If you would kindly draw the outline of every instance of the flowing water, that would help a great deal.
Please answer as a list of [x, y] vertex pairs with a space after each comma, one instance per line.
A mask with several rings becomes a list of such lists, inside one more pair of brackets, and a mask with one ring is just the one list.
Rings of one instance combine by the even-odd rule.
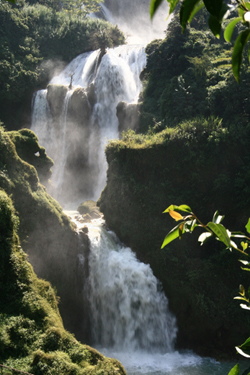
[[[80, 135], [84, 126], [90, 133], [88, 145], [87, 166], [92, 179], [92, 188], [85, 194], [81, 194], [78, 204], [87, 199], [97, 200], [106, 182], [106, 173], [107, 165], [104, 150], [108, 140], [119, 138], [118, 127], [119, 123], [116, 114], [116, 107], [119, 102], [136, 103], [142, 86], [139, 77], [140, 73], [146, 65], [146, 56], [144, 46], [138, 45], [125, 45], [112, 49], [108, 49], [107, 53], [100, 59], [100, 51], [85, 53], [75, 58], [65, 69], [62, 73], [51, 80], [50, 84], [64, 86], [67, 90], [71, 83], [72, 89], [68, 91], [65, 97], [61, 116], [55, 120], [52, 116], [47, 97], [47, 90], [38, 91], [33, 99], [32, 122], [31, 129], [37, 134], [41, 145], [45, 147], [48, 154], [55, 162], [53, 169], [52, 182], [54, 189], [49, 192], [62, 204], [69, 206], [73, 203], [66, 200], [73, 195], [70, 190], [72, 183], [72, 178], [76, 180], [76, 176], [69, 173], [71, 167], [67, 167], [67, 160], [75, 146], [71, 144], [78, 138], [77, 142], [82, 142], [84, 147], [85, 137]], [[92, 84], [95, 95], [95, 103], [92, 109], [90, 121], [83, 117], [80, 124], [73, 124], [68, 118], [68, 107], [71, 103], [71, 97], [78, 88], [88, 89]], [[84, 185], [84, 175], [82, 181], [79, 185]], [[63, 189], [65, 195], [61, 195]]]
[[[235, 364], [234, 362], [227, 362], [221, 363], [211, 358], [203, 358], [192, 352], [185, 351], [181, 352], [174, 350], [174, 343], [177, 332], [177, 326], [175, 318], [168, 309], [168, 301], [161, 289], [149, 266], [138, 261], [130, 248], [124, 246], [113, 232], [106, 230], [103, 219], [96, 219], [88, 223], [82, 223], [82, 218], [77, 211], [65, 211], [77, 225], [79, 232], [83, 226], [88, 227], [88, 233], [90, 241], [90, 252], [88, 258], [81, 262], [88, 261], [89, 271], [88, 282], [85, 288], [90, 304], [90, 316], [92, 340], [91, 344], [105, 355], [120, 360], [129, 375], [222, 375], [226, 375]], [[247, 364], [243, 364], [242, 368], [248, 368]]]
[[[89, 303], [92, 340], [91, 344], [106, 355], [119, 359], [123, 364], [129, 375], [147, 374], [152, 375], [212, 375], [227, 374], [234, 363], [221, 363], [209, 358], [202, 358], [191, 352], [178, 352], [173, 348], [177, 332], [177, 324], [175, 318], [168, 309], [168, 301], [150, 267], [138, 261], [134, 253], [120, 242], [114, 233], [107, 231], [101, 218], [82, 225], [77, 212], [67, 212], [79, 228], [87, 225], [90, 242], [90, 252], [87, 259], [79, 256], [79, 264], [88, 263], [88, 278], [85, 284], [85, 290]], [[81, 127], [88, 126], [89, 132], [87, 139], [88, 150], [86, 158], [88, 167], [83, 178], [91, 180], [92, 186], [81, 194], [81, 200], [98, 198], [106, 182], [106, 165], [104, 150], [107, 139], [118, 138], [118, 120], [116, 116], [116, 107], [119, 102], [135, 103], [141, 90], [140, 73], [146, 65], [145, 45], [127, 45], [108, 50], [104, 56], [100, 57], [100, 51], [85, 53], [75, 58], [62, 73], [52, 79], [51, 85], [63, 85], [67, 92], [64, 99], [60, 116], [55, 121], [49, 104], [47, 90], [41, 90], [36, 93], [33, 102], [32, 128], [38, 136], [40, 144], [45, 147], [48, 155], [52, 157], [55, 163], [52, 180], [54, 186], [53, 195], [63, 204], [68, 203], [72, 206], [70, 190], [65, 192], [65, 180], [69, 179], [69, 185], [76, 182], [77, 176], [72, 177], [67, 165], [73, 143], [71, 134], [75, 132], [73, 139], [84, 143], [69, 117], [69, 108], [75, 91], [79, 88], [86, 90], [92, 87], [95, 98], [95, 104], [88, 103], [91, 113], [90, 120], [82, 116]], [[101, 13], [105, 18], [118, 25], [126, 32], [129, 41], [146, 43], [156, 37], [163, 37], [166, 26], [167, 2], [165, 3], [152, 27], [148, 15], [149, 0], [137, 0], [136, 6], [134, 0], [105, 0]], [[90, 176], [89, 169], [95, 176]]]

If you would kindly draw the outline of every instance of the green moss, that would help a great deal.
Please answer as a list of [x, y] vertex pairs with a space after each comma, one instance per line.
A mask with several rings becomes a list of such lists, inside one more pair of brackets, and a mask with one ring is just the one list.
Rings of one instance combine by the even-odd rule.
[[81, 344], [68, 332], [64, 328], [57, 304], [57, 298], [53, 289], [48, 282], [37, 278], [19, 243], [17, 232], [19, 222], [12, 201], [4, 191], [0, 190], [0, 290], [0, 362], [4, 364], [21, 370], [30, 372], [36, 375], [43, 374], [70, 374], [74, 375], [106, 373], [111, 374], [126, 374], [121, 365], [106, 358], [93, 349]]
[[249, 157], [250, 127], [234, 126], [227, 128], [223, 127], [223, 120], [216, 118], [196, 118], [189, 121], [184, 121], [174, 128], [166, 129], [158, 133], [136, 134], [130, 131], [126, 132], [121, 140], [111, 141], [106, 148], [106, 154], [109, 166], [107, 174], [107, 184], [98, 203], [109, 227], [116, 232], [119, 238], [133, 249], [141, 260], [151, 265], [154, 273], [160, 280], [169, 299], [170, 307], [177, 317], [179, 331], [177, 345], [182, 348], [194, 349], [204, 355], [231, 355], [236, 344], [244, 340], [248, 319], [233, 299], [240, 283], [248, 285], [247, 275], [241, 272], [237, 260], [237, 255], [224, 251], [212, 241], [201, 248], [197, 242], [197, 235], [187, 236], [181, 241], [177, 240], [162, 251], [160, 249], [165, 236], [174, 225], [173, 220], [162, 212], [171, 204], [189, 204], [194, 212], [199, 212], [203, 222], [209, 221], [216, 209], [225, 216], [225, 225], [233, 230], [238, 229], [243, 231], [249, 216], [249, 190], [250, 182], [248, 168], [250, 161]]
[[54, 165], [52, 159], [48, 157], [46, 153], [44, 148], [40, 146], [38, 142], [38, 138], [35, 133], [28, 129], [22, 129], [18, 131], [13, 131], [8, 133], [10, 137], [15, 146], [17, 154], [20, 158], [36, 168], [40, 181], [44, 184], [48, 183], [48, 179], [50, 178], [52, 173], [50, 168]]

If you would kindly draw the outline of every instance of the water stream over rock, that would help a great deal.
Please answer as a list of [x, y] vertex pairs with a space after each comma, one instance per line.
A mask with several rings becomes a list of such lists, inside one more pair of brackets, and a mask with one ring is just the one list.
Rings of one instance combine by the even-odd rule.
[[[52, 79], [47, 89], [38, 91], [34, 96], [33, 105], [32, 125], [31, 129], [38, 135], [40, 144], [45, 147], [48, 154], [54, 161], [51, 194], [65, 207], [74, 207], [84, 200], [98, 198], [106, 182], [106, 164], [104, 150], [107, 140], [119, 137], [119, 125], [116, 109], [119, 102], [136, 103], [141, 89], [140, 74], [146, 64], [145, 45], [126, 45], [109, 50], [102, 56], [99, 50], [83, 54], [75, 58], [62, 73]], [[168, 302], [149, 266], [138, 261], [134, 253], [120, 242], [114, 233], [106, 230], [102, 218], [83, 224], [79, 213], [69, 212], [72, 219], [77, 224], [78, 230], [83, 226], [87, 227], [90, 244], [89, 255], [79, 257], [79, 269], [88, 266], [84, 288], [88, 300], [91, 337], [91, 343], [105, 354], [121, 360], [129, 374], [170, 374], [174, 375], [191, 374], [220, 374], [230, 369], [230, 363], [224, 368], [212, 359], [202, 359], [192, 353], [180, 353], [173, 350], [177, 329], [175, 318], [168, 310]], [[147, 42], [156, 37], [163, 37], [163, 24], [158, 22], [158, 34], [154, 23], [152, 33], [148, 32], [144, 22], [148, 16], [148, 1], [138, 1], [135, 7], [133, 0], [114, 1], [106, 0], [102, 7], [102, 15], [125, 29], [130, 39], [134, 41], [134, 35], [138, 35], [137, 41]], [[160, 16], [165, 21], [167, 3]]]

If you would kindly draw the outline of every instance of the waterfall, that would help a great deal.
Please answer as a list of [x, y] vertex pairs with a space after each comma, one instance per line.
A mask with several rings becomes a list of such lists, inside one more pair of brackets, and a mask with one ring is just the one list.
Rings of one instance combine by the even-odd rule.
[[173, 344], [177, 333], [175, 319], [168, 311], [168, 302], [166, 297], [159, 289], [159, 285], [149, 265], [139, 262], [131, 249], [120, 244], [114, 233], [105, 231], [100, 220], [88, 224], [91, 245], [89, 259], [89, 295], [91, 314], [91, 322], [94, 344], [106, 348], [114, 348], [118, 351], [125, 352], [131, 352], [142, 350], [149, 352], [160, 352], [164, 353], [173, 351]]
[[[48, 191], [63, 205], [69, 203], [69, 197], [75, 197], [75, 205], [86, 199], [97, 200], [106, 182], [106, 172], [107, 166], [104, 153], [107, 140], [119, 138], [118, 125], [118, 119], [116, 115], [116, 107], [119, 102], [136, 103], [141, 89], [141, 84], [139, 76], [146, 64], [146, 56], [143, 46], [124, 46], [108, 49], [106, 54], [100, 59], [100, 50], [77, 56], [58, 76], [53, 78], [48, 86], [49, 90], [42, 90], [37, 93], [34, 100], [32, 115], [32, 128], [38, 136], [41, 145], [45, 147], [49, 155], [55, 162], [51, 181], [54, 188]], [[83, 155], [77, 155], [76, 148], [85, 150]], [[61, 104], [62, 114], [58, 115], [58, 108]], [[80, 115], [77, 115], [76, 104], [77, 102]], [[84, 101], [85, 110], [83, 111], [82, 101]], [[62, 102], [58, 104], [58, 96]]]

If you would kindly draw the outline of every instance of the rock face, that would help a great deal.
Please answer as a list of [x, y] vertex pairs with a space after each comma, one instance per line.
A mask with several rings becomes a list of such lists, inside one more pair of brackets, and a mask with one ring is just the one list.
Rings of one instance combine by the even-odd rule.
[[116, 109], [117, 110], [116, 114], [118, 118], [119, 122], [119, 131], [120, 135], [123, 131], [130, 129], [137, 131], [139, 127], [139, 105], [137, 104], [129, 104], [125, 102], [119, 102]]
[[23, 155], [25, 159], [33, 163], [34, 159], [41, 159], [47, 167], [51, 165], [52, 161], [44, 156], [36, 156], [31, 152], [37, 152], [37, 146], [41, 153], [36, 135], [32, 131], [23, 129], [18, 132], [5, 133], [1, 127], [0, 145], [1, 149], [0, 174], [0, 186], [12, 197], [15, 208], [19, 214], [20, 224], [18, 229], [22, 247], [28, 255], [37, 275], [50, 281], [56, 288], [60, 297], [60, 302], [59, 306], [66, 328], [75, 333], [77, 338], [88, 341], [88, 318], [83, 294], [84, 276], [79, 264], [79, 255], [84, 256], [88, 248], [88, 240], [85, 234], [78, 235], [69, 219], [63, 212], [60, 206], [46, 191], [45, 187], [40, 184], [37, 171], [34, 166], [21, 159], [18, 155]]
[[63, 105], [66, 94], [68, 90], [66, 86], [62, 85], [49, 84], [47, 87], [47, 98], [52, 116], [55, 121], [60, 118], [61, 114], [63, 111]]
[[86, 345], [83, 345], [76, 341], [75, 337], [64, 329], [62, 320], [57, 307], [57, 298], [53, 289], [49, 282], [37, 278], [20, 245], [17, 233], [18, 221], [12, 201], [4, 191], [0, 189], [0, 220], [1, 224], [0, 231], [0, 305], [1, 316], [0, 361], [3, 365], [11, 357], [12, 364], [17, 369], [31, 372], [35, 374], [73, 374], [77, 375], [84, 374], [108, 373], [113, 375], [118, 374], [125, 375], [125, 370], [119, 362], [113, 359], [105, 358], [102, 354]]
[[[169, 302], [170, 308], [177, 318], [178, 330], [177, 347], [196, 350], [199, 354], [218, 357], [234, 355], [234, 346], [245, 341], [246, 314], [232, 298], [238, 294], [238, 284], [249, 285], [246, 272], [242, 272], [238, 263], [238, 255], [225, 250], [212, 240], [200, 248], [197, 239], [199, 234], [187, 235], [180, 241], [175, 241], [161, 251], [161, 245], [165, 236], [176, 224], [168, 215], [161, 213], [171, 204], [188, 204], [197, 215], [202, 217], [203, 222], [209, 221], [217, 208], [220, 214], [226, 214], [226, 226], [233, 229], [242, 229], [248, 218], [244, 203], [233, 192], [236, 187], [238, 174], [246, 168], [239, 157], [242, 152], [224, 129], [214, 128], [210, 130], [204, 125], [195, 123], [163, 134], [155, 143], [147, 144], [148, 139], [142, 144], [142, 136], [138, 134], [138, 144], [132, 144], [134, 137], [130, 140], [110, 143], [106, 150], [107, 159], [109, 166], [107, 174], [107, 184], [98, 203], [108, 225], [117, 234], [120, 239], [134, 250], [140, 260], [150, 264], [156, 277], [161, 281]], [[227, 178], [227, 185], [220, 182]], [[214, 163], [218, 156], [220, 163]]]

